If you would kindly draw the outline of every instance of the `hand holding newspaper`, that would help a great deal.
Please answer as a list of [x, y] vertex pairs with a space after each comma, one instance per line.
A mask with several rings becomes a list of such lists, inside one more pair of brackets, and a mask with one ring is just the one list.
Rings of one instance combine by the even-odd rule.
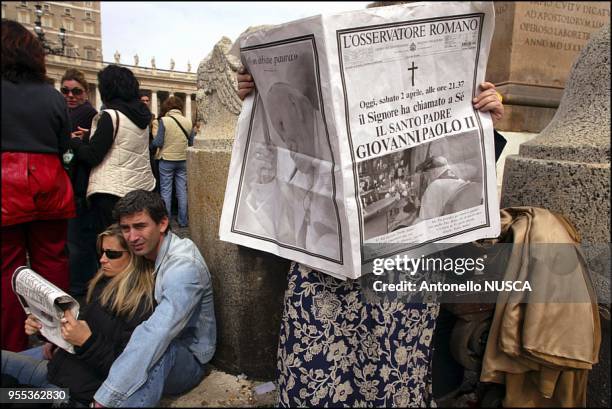
[[435, 245], [453, 245], [499, 235], [500, 226], [496, 184], [492, 121], [489, 113], [481, 113], [471, 104], [484, 77], [494, 26], [494, 10], [491, 2], [419, 2], [324, 16], [315, 16], [250, 33], [241, 42], [241, 61], [253, 77], [257, 90], [245, 99], [237, 127], [219, 232], [221, 239], [276, 254], [340, 278], [356, 278], [371, 271], [372, 260], [402, 254], [420, 257]]
[[70, 310], [75, 318], [78, 318], [79, 310], [80, 306], [76, 300], [62, 290], [27, 267], [23, 266], [16, 269], [12, 277], [12, 286], [13, 290], [26, 313], [34, 315], [42, 324], [41, 334], [49, 341], [69, 352], [74, 354], [74, 347], [63, 338], [61, 334], [61, 320], [64, 316], [64, 311]]

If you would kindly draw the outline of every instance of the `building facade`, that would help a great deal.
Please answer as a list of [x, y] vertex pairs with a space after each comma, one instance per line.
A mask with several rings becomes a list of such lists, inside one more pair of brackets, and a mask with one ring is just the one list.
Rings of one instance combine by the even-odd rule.
[[[42, 7], [41, 26], [46, 40], [52, 48], [60, 47], [59, 35], [61, 27], [66, 30], [65, 50], [63, 55], [47, 55], [47, 74], [53, 82], [55, 87], [59, 90], [62, 77], [67, 68], [76, 68], [84, 72], [86, 78], [90, 85], [88, 92], [90, 101], [97, 110], [102, 105], [97, 87], [97, 73], [107, 65], [118, 62], [103, 62], [100, 1], [52, 2], [14, 1], [12, 2], [2, 2], [2, 17], [19, 22], [35, 34], [36, 12], [36, 4]], [[124, 64], [118, 63], [132, 70], [140, 82], [140, 88], [151, 96], [151, 109], [157, 116], [163, 101], [171, 95], [181, 98], [184, 102], [184, 114], [195, 121], [195, 111], [192, 107], [195, 101], [196, 87], [196, 73], [168, 70]]]

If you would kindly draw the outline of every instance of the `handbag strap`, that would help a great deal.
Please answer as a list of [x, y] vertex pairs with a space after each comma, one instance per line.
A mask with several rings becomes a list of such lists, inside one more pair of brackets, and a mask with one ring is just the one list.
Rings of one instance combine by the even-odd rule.
[[[115, 124], [113, 124], [114, 128], [113, 135], [113, 142], [115, 141], [118, 131], [120, 123], [120, 118], [117, 110], [112, 110], [113, 111], [115, 115]], [[106, 112], [111, 111], [111, 110], [112, 109], [105, 109]], [[111, 121], [112, 123], [112, 118]]]
[[118, 112], [117, 110], [114, 110], [116, 119], [116, 124], [115, 129], [113, 135], [113, 141], [115, 140], [118, 132], [120, 121], [119, 117]]
[[180, 128], [184, 134], [187, 139], [189, 140], [189, 134], [187, 132], [179, 122], [177, 119], [170, 115], [167, 116], [171, 118], [172, 118]]

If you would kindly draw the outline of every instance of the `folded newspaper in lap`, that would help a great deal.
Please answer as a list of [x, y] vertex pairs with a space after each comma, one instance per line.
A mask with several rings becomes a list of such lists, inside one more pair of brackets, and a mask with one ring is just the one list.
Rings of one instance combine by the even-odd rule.
[[70, 310], [77, 320], [79, 313], [79, 304], [75, 299], [28, 267], [23, 266], [16, 269], [12, 277], [12, 288], [22, 306], [27, 314], [33, 314], [42, 324], [41, 334], [49, 341], [69, 352], [74, 354], [74, 347], [63, 338], [61, 334], [61, 325], [60, 321], [63, 317], [66, 310]]
[[480, 91], [478, 85], [483, 82], [494, 26], [494, 10], [491, 2], [420, 2], [303, 19], [251, 33], [241, 41], [241, 58], [246, 69], [253, 75], [257, 91], [245, 99], [237, 126], [220, 227], [220, 239], [279, 255], [341, 278], [356, 278], [367, 272], [374, 259], [402, 254], [422, 256], [432, 244], [447, 243], [454, 245], [500, 234], [500, 225], [496, 183], [493, 130], [490, 114], [475, 111], [471, 101]]

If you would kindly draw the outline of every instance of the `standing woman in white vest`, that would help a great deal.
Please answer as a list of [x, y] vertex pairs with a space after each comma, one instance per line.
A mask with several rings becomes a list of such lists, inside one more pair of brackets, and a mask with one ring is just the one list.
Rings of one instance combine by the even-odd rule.
[[112, 210], [117, 200], [132, 190], [141, 189], [152, 191], [155, 186], [155, 180], [151, 168], [149, 156], [149, 127], [151, 119], [151, 113], [145, 104], [139, 100], [139, 82], [129, 69], [116, 65], [109, 65], [98, 73], [98, 85], [104, 108], [92, 121], [91, 135], [88, 143], [76, 136], [71, 139], [70, 146], [74, 152], [77, 160], [85, 163], [92, 168], [86, 195], [90, 203], [94, 218], [96, 234], [102, 233], [112, 222]]

